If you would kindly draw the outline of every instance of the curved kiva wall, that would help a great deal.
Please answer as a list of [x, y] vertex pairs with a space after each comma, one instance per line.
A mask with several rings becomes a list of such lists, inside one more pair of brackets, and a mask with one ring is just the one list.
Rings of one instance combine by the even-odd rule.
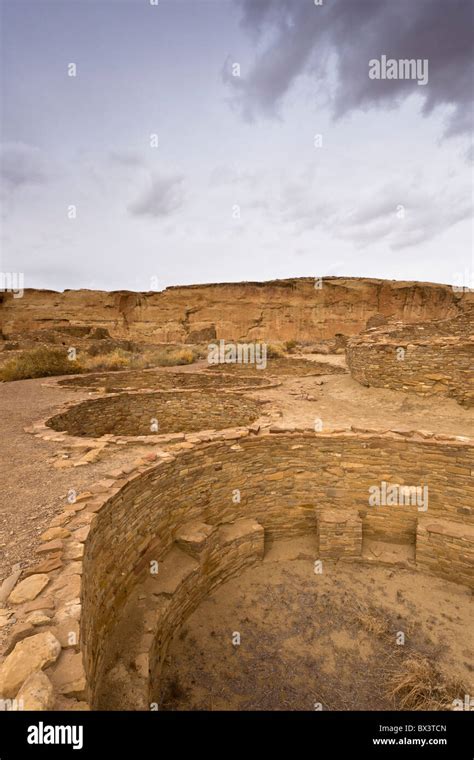
[[217, 430], [251, 423], [260, 415], [262, 403], [244, 397], [238, 394], [221, 392], [180, 391], [124, 393], [91, 399], [71, 405], [64, 411], [55, 415], [45, 422], [47, 426], [59, 432], [65, 432], [78, 437], [84, 436], [97, 437], [105, 435], [132, 436], [160, 435], [207, 430]]
[[162, 372], [154, 370], [134, 371], [125, 371], [88, 374], [61, 379], [57, 384], [70, 388], [88, 388], [108, 392], [117, 392], [125, 390], [142, 389], [170, 390], [175, 389], [228, 389], [260, 387], [268, 387], [274, 384], [269, 378], [262, 376], [262, 372], [253, 377], [246, 377], [238, 378], [232, 373], [222, 373], [216, 374], [200, 372]]
[[[363, 560], [362, 546], [372, 538], [409, 545], [416, 551], [416, 566], [449, 580], [474, 587], [474, 440], [416, 433], [406, 434], [350, 431], [320, 435], [310, 431], [291, 432], [282, 428], [257, 436], [248, 428], [223, 432], [220, 440], [189, 445], [175, 454], [161, 452], [159, 462], [150, 466], [147, 457], [92, 485], [52, 521], [37, 550], [39, 563], [28, 569], [28, 576], [15, 587], [8, 600], [22, 628], [20, 644], [10, 643], [5, 661], [0, 665], [0, 698], [16, 698], [28, 673], [42, 668], [55, 693], [49, 704], [59, 709], [84, 709], [86, 699], [93, 708], [101, 705], [101, 686], [110, 672], [110, 657], [118, 643], [134, 668], [133, 691], [121, 690], [130, 709], [147, 709], [159, 687], [160, 670], [170, 637], [210, 590], [262, 556], [265, 539], [313, 533], [317, 556]], [[368, 505], [369, 488], [385, 483], [428, 487], [427, 511], [420, 511], [416, 502], [385, 506]], [[122, 635], [129, 610], [133, 626]], [[158, 563], [158, 572], [153, 576], [151, 568]]]
[[61, 293], [43, 290], [25, 289], [23, 298], [15, 298], [12, 293], [0, 293], [0, 327], [6, 336], [29, 330], [53, 329], [58, 326], [105, 327], [115, 339], [122, 337], [155, 343], [184, 342], [197, 343], [216, 339], [255, 341], [287, 340], [312, 341], [334, 337], [338, 333], [353, 335], [365, 329], [367, 321], [377, 313], [410, 323], [452, 317], [461, 312], [466, 304], [474, 299], [474, 293], [456, 292], [451, 286], [426, 283], [360, 278], [329, 277], [320, 279], [305, 278], [260, 282], [251, 282], [172, 287], [160, 292], [137, 293], [128, 291], [108, 292], [88, 290], [67, 290]]
[[474, 311], [458, 319], [424, 325], [411, 326], [393, 325], [383, 328], [375, 328], [349, 340], [346, 347], [346, 359], [352, 377], [364, 385], [402, 390], [426, 396], [443, 395], [454, 398], [457, 402], [468, 408], [474, 408]]
[[259, 369], [255, 364], [235, 363], [211, 365], [209, 374], [213, 373], [217, 376], [224, 373], [230, 373], [234, 376], [237, 375], [257, 377], [262, 374], [267, 374], [271, 376], [299, 376], [297, 377], [328, 375], [345, 373], [347, 370], [343, 367], [322, 361], [315, 361], [303, 359], [280, 357], [276, 358], [268, 357], [265, 369]]
[[[362, 540], [372, 538], [415, 546], [418, 566], [453, 581], [473, 586], [474, 441], [468, 440], [405, 439], [398, 435], [281, 433], [211, 443], [173, 456], [127, 480], [118, 492], [92, 506], [98, 511], [85, 545], [82, 594], [82, 644], [91, 704], [97, 706], [101, 681], [108, 664], [108, 648], [125, 606], [142, 583], [150, 600], [143, 622], [142, 650], [138, 654], [145, 660], [144, 679], [156, 691], [159, 672], [170, 636], [219, 579], [219, 562], [225, 577], [230, 577], [243, 564], [257, 561], [263, 550], [263, 529], [265, 539], [311, 533], [319, 535], [319, 556], [361, 558]], [[420, 510], [420, 502], [393, 506], [368, 506], [369, 488], [385, 483], [428, 488], [427, 511]], [[164, 575], [150, 579], [151, 562], [164, 567]], [[246, 545], [239, 551], [238, 539]]]

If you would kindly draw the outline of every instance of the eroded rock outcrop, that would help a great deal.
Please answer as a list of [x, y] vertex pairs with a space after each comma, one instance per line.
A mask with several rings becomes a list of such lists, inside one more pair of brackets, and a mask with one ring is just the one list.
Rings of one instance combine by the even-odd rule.
[[126, 291], [114, 292], [87, 290], [67, 290], [63, 292], [26, 289], [22, 298], [14, 298], [11, 293], [3, 293], [0, 305], [0, 325], [3, 335], [10, 336], [30, 330], [91, 326], [107, 329], [113, 338], [124, 338], [154, 342], [192, 342], [210, 338], [233, 340], [315, 340], [333, 338], [336, 334], [355, 335], [365, 328], [368, 320], [376, 315], [398, 319], [408, 323], [453, 317], [462, 312], [466, 304], [474, 299], [474, 293], [455, 292], [451, 286], [426, 283], [389, 281], [374, 279], [329, 277], [317, 282], [313, 277], [254, 283], [211, 284], [168, 288], [161, 292], [134, 293]]

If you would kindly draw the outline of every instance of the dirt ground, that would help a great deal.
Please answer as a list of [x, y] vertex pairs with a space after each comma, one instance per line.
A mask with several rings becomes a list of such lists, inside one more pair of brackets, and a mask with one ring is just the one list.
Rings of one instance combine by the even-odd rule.
[[[441, 671], [435, 677], [441, 683], [454, 683], [446, 690], [452, 699], [472, 693], [474, 665], [473, 661], [472, 596], [465, 588], [438, 579], [401, 569], [324, 561], [322, 574], [314, 573], [315, 543], [307, 537], [274, 544], [262, 563], [248, 569], [210, 595], [187, 620], [172, 642], [163, 675], [161, 693], [154, 696], [163, 710], [314, 710], [318, 704], [329, 710], [387, 710], [401, 708], [398, 699], [389, 695], [390, 678], [403, 670], [413, 657], [425, 658]], [[396, 644], [399, 631], [405, 634], [405, 644]], [[240, 645], [235, 644], [235, 633], [240, 634]]]

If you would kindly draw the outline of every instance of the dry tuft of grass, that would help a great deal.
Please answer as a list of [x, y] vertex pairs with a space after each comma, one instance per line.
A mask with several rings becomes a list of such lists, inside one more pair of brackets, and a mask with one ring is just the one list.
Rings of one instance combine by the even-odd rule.
[[387, 620], [382, 618], [379, 616], [368, 611], [359, 611], [357, 615], [357, 619], [362, 628], [368, 632], [378, 637], [383, 637], [389, 634], [389, 625]]
[[451, 710], [453, 706], [453, 701], [465, 693], [465, 689], [460, 682], [452, 681], [446, 681], [442, 675], [432, 663], [427, 658], [417, 654], [413, 654], [403, 660], [398, 669], [387, 678], [388, 689], [386, 695], [396, 700], [402, 710], [433, 711]]
[[365, 631], [380, 638], [386, 637], [391, 635], [391, 626], [389, 621], [386, 616], [382, 615], [380, 611], [372, 606], [368, 605], [356, 604], [358, 605], [354, 605], [354, 618]]
[[292, 339], [293, 340], [289, 340], [284, 343], [284, 348], [287, 353], [291, 354], [295, 353], [298, 347], [298, 343], [297, 341]]
[[284, 347], [280, 344], [267, 344], [267, 358], [280, 358], [285, 356], [285, 351]]

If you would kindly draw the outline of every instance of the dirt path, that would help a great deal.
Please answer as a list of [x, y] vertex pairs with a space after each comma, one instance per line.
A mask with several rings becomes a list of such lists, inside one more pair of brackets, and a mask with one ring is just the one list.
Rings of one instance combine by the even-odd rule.
[[[24, 432], [24, 428], [33, 422], [56, 412], [63, 403], [69, 400], [79, 401], [88, 397], [88, 393], [45, 387], [43, 379], [34, 379], [0, 384], [0, 474], [2, 485], [0, 496], [0, 581], [9, 573], [13, 564], [18, 563], [24, 568], [35, 562], [34, 550], [38, 542], [38, 536], [44, 531], [55, 514], [63, 510], [69, 489], [75, 489], [78, 493], [86, 489], [88, 484], [100, 478], [112, 467], [120, 465], [115, 458], [113, 466], [110, 459], [83, 467], [60, 471], [52, 466], [53, 453], [61, 448], [61, 444], [44, 441]], [[129, 461], [130, 452], [118, 452], [124, 462]]]

